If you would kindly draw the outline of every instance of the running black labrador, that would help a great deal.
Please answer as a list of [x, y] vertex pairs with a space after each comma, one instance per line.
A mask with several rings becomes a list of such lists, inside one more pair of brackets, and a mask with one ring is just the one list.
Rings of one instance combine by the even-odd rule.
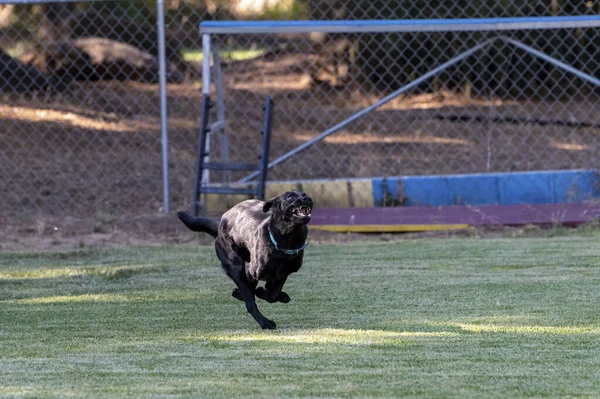
[[[189, 228], [194, 231], [206, 232], [216, 238], [215, 243], [216, 252], [224, 270], [237, 286], [232, 292], [232, 296], [245, 302], [248, 311], [263, 329], [275, 329], [275, 322], [264, 317], [258, 309], [255, 300], [256, 296], [271, 303], [276, 302], [288, 303], [291, 299], [282, 289], [288, 276], [301, 268], [308, 231], [307, 224], [310, 220], [313, 206], [313, 200], [304, 193], [293, 191], [273, 198], [265, 202], [257, 200], [247, 200], [238, 204], [225, 213], [219, 222], [205, 218], [197, 218], [185, 212], [178, 212], [179, 219]], [[266, 281], [265, 287], [257, 287], [258, 281]]]

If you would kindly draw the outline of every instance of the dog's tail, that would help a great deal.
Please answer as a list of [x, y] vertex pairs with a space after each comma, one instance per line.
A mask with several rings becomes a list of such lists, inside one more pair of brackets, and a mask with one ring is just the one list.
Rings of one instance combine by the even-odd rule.
[[180, 210], [177, 214], [178, 218], [192, 231], [203, 232], [207, 233], [216, 238], [218, 234], [218, 230], [219, 222], [215, 220], [210, 219], [201, 217], [195, 217], [188, 213]]

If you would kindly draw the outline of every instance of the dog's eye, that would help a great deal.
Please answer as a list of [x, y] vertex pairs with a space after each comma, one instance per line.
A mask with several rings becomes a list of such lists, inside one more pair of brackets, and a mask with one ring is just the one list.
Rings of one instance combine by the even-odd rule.
[[291, 197], [290, 195], [288, 198], [289, 201], [292, 201], [293, 199], [292, 195]]

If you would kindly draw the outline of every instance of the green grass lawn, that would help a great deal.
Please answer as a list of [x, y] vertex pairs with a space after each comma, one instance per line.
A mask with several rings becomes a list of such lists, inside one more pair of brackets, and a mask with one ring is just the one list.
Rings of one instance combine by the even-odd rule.
[[600, 247], [598, 234], [550, 238], [413, 240], [393, 243], [375, 242], [312, 246], [307, 250], [304, 268], [290, 279], [285, 289], [293, 299], [289, 304], [258, 304], [264, 314], [278, 323], [277, 331], [261, 331], [242, 304], [230, 296], [233, 286], [217, 265], [212, 247], [92, 250], [58, 253], [0, 254], [0, 396], [17, 397], [346, 397], [600, 397]]

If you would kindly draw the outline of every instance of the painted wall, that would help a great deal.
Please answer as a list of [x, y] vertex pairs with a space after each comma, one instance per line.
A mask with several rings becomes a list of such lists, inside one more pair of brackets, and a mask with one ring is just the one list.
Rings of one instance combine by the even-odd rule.
[[[288, 190], [299, 190], [307, 192], [320, 208], [360, 208], [408, 206], [493, 205], [580, 203], [600, 198], [600, 173], [592, 170], [567, 170], [561, 171], [523, 172], [434, 176], [403, 176], [356, 179], [314, 180], [286, 182], [271, 181], [267, 183], [266, 197], [270, 198]], [[230, 196], [208, 195], [208, 207], [211, 212], [223, 211], [248, 197], [242, 196]]]

